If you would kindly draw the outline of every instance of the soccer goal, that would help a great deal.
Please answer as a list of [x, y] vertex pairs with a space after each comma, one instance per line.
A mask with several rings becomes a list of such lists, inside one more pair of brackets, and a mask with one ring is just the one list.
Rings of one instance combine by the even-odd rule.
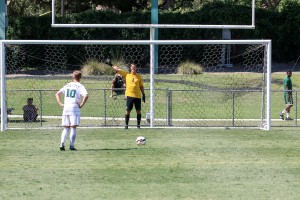
[[[145, 40], [115, 40], [111, 41], [69, 40], [23, 40], [18, 41], [10, 40], [2, 40], [1, 46], [1, 130], [20, 128], [51, 128], [60, 127], [62, 110], [57, 104], [54, 94], [64, 85], [71, 81], [70, 76], [71, 72], [76, 69], [82, 70], [84, 74], [82, 81], [89, 93], [89, 100], [81, 112], [81, 127], [124, 127], [125, 101], [121, 94], [111, 98], [111, 82], [114, 76], [114, 71], [104, 62], [109, 57], [113, 63], [128, 71], [129, 63], [135, 63], [143, 78], [146, 95], [146, 103], [142, 103], [142, 127], [233, 127], [270, 129], [270, 103], [271, 87], [270, 83], [271, 67], [271, 40], [164, 40], [159, 41]], [[23, 108], [29, 97], [37, 108], [37, 118], [26, 122]], [[129, 126], [136, 126], [135, 112], [133, 109]], [[226, 53], [229, 47], [231, 52], [230, 57]], [[7, 109], [11, 109], [8, 114]]]

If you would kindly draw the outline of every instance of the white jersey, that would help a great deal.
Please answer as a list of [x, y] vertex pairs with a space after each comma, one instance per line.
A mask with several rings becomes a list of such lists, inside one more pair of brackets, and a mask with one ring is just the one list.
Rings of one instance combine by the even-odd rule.
[[87, 95], [88, 94], [86, 89], [85, 88], [81, 83], [77, 82], [71, 82], [67, 84], [62, 88], [59, 91], [63, 93], [64, 95], [64, 104], [63, 115], [76, 115], [80, 114], [80, 110], [79, 105], [81, 102], [81, 98]]

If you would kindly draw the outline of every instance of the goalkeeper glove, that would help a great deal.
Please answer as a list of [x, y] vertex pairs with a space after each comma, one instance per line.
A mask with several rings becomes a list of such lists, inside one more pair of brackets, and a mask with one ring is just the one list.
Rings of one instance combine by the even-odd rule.
[[105, 64], [109, 65], [111, 67], [114, 65], [112, 64], [110, 59], [108, 57], [105, 62]]
[[145, 100], [145, 94], [142, 94], [142, 99], [145, 104], [145, 102], [146, 98]]

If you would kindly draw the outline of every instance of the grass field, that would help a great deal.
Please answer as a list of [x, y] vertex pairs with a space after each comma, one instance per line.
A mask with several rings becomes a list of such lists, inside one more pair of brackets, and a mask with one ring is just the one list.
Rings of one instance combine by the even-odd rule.
[[[270, 131], [235, 129], [145, 129], [138, 130], [133, 128], [128, 130], [118, 129], [79, 129], [76, 144], [77, 151], [59, 151], [61, 129], [43, 130], [11, 130], [0, 133], [0, 199], [46, 200], [63, 199], [103, 199], [124, 200], [145, 199], [149, 200], [176, 199], [217, 199], [228, 199], [232, 200], [249, 199], [276, 199], [293, 200], [300, 199], [300, 134], [297, 128], [274, 129]], [[149, 142], [144, 146], [136, 146], [135, 138], [141, 135], [145, 136]]]

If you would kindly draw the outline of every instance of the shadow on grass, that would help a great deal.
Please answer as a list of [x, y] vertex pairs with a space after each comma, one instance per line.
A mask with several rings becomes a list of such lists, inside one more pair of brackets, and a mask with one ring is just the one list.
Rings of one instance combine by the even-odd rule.
[[140, 149], [138, 148], [119, 148], [113, 149], [115, 148], [107, 149], [109, 148], [105, 148], [101, 149], [80, 149], [76, 151], [126, 151]]
[[21, 120], [10, 120], [7, 122], [12, 123], [35, 123], [46, 122], [48, 121], [44, 120], [40, 121], [40, 120], [29, 122], [24, 122], [26, 121], [19, 119]]

